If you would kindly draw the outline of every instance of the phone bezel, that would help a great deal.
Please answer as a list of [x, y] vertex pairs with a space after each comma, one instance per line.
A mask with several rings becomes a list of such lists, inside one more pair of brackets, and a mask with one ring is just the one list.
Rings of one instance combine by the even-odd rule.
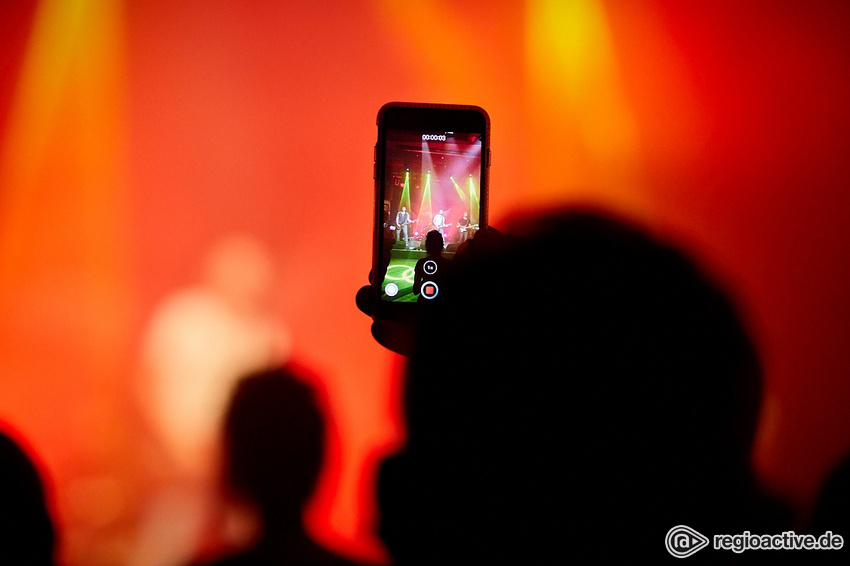
[[385, 177], [387, 173], [385, 169], [387, 131], [451, 131], [480, 134], [482, 144], [481, 167], [479, 186], [479, 231], [488, 227], [490, 151], [490, 118], [486, 111], [479, 106], [469, 105], [391, 102], [382, 106], [377, 115], [378, 139], [375, 148], [374, 171], [375, 190], [374, 199], [372, 285], [374, 289], [374, 305], [373, 318], [381, 318], [401, 322], [409, 322], [414, 319], [418, 311], [417, 304], [381, 300], [381, 283], [380, 278], [382, 248]]

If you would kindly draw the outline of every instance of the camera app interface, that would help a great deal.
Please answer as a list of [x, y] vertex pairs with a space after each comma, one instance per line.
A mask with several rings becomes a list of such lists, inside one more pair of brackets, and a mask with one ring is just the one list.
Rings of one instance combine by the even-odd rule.
[[449, 268], [457, 248], [475, 236], [479, 226], [482, 141], [480, 133], [388, 131], [386, 143], [383, 202], [384, 220], [383, 263], [386, 267], [383, 277], [382, 299], [387, 301], [420, 302], [433, 300], [439, 295], [441, 282]]

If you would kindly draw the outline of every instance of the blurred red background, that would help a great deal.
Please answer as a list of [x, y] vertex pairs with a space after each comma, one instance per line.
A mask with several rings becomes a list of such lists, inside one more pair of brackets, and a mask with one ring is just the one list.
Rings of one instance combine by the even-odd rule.
[[0, 418], [27, 440], [44, 465], [62, 535], [61, 555], [68, 564], [144, 564], [135, 540], [154, 485], [145, 408], [153, 398], [139, 375], [144, 341], [157, 308], [176, 292], [200, 282], [204, 255], [219, 238], [232, 233], [249, 234], [270, 250], [274, 289], [267, 312], [289, 331], [292, 358], [312, 369], [324, 393], [333, 433], [329, 463], [310, 514], [311, 530], [324, 542], [354, 556], [385, 560], [374, 531], [373, 483], [376, 460], [404, 438], [397, 403], [399, 360], [372, 341], [368, 319], [354, 307], [354, 293], [366, 280], [370, 263], [373, 149], [376, 110], [391, 99], [482, 105], [492, 118], [491, 218], [497, 227], [514, 209], [588, 201], [632, 216], [680, 244], [714, 273], [736, 297], [765, 361], [766, 398], [754, 461], [763, 480], [805, 513], [824, 475], [850, 445], [850, 355], [845, 343], [850, 333], [850, 232], [843, 226], [850, 211], [850, 109], [850, 6], [842, 2], [735, 2], [473, 1], [231, 2], [46, 0], [3, 4], [0, 10], [0, 302]]

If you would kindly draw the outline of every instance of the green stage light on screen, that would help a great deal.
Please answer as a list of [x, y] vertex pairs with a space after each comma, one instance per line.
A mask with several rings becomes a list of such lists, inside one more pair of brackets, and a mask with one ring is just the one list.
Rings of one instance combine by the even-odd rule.
[[402, 193], [400, 200], [399, 209], [403, 206], [407, 208], [408, 211], [411, 210], [410, 203], [410, 191], [409, 172], [409, 168], [405, 173], [405, 177], [403, 186]]
[[424, 229], [430, 223], [432, 215], [431, 208], [431, 176], [430, 171], [426, 174], [420, 205], [419, 212], [420, 224], [419, 229]]
[[468, 207], [470, 201], [468, 196], [458, 183], [451, 176], [450, 179], [454, 185], [454, 186], [459, 197], [464, 204], [464, 205]]
[[480, 203], [473, 177], [470, 173], [468, 181], [470, 210], [470, 222], [474, 224], [479, 224], [479, 215]]

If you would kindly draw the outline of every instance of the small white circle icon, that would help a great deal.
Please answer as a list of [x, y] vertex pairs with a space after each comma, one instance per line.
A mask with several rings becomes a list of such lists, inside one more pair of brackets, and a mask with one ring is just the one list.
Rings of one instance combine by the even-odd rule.
[[399, 293], [399, 288], [397, 284], [393, 283], [388, 283], [384, 289], [385, 294], [390, 297], [394, 297]]

